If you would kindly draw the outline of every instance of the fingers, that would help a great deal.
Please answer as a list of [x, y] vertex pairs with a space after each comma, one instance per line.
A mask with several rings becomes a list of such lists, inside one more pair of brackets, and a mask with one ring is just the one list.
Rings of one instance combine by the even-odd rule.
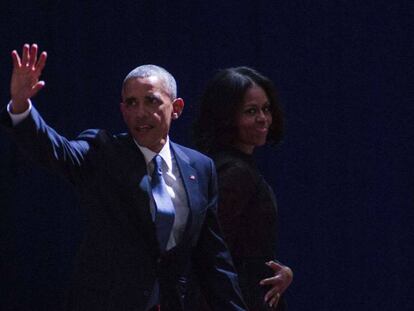
[[260, 285], [267, 285], [272, 286], [267, 292], [264, 297], [264, 301], [271, 307], [273, 306], [277, 306], [280, 296], [281, 291], [282, 293], [281, 283], [280, 279], [276, 276], [273, 277], [265, 279], [260, 282]]
[[285, 278], [286, 282], [290, 284], [292, 281], [293, 277], [293, 273], [291, 269], [287, 266], [283, 265], [283, 264], [272, 261], [268, 261], [270, 262], [266, 262], [267, 267], [268, 266], [274, 271], [275, 275], [275, 276], [280, 275], [284, 280]]
[[265, 302], [271, 307], [275, 308], [279, 302], [280, 296], [287, 288], [290, 284], [292, 282], [293, 274], [292, 270], [288, 267], [282, 264], [278, 263], [274, 261], [270, 261], [265, 264], [274, 271], [274, 276], [269, 278], [264, 279], [260, 281], [260, 285], [265, 285], [272, 286], [270, 290], [266, 294], [264, 298]]
[[20, 105], [15, 103], [22, 103], [21, 107], [25, 107], [27, 100], [37, 94], [45, 85], [45, 81], [38, 81], [43, 69], [44, 69], [47, 57], [46, 52], [42, 52], [38, 58], [38, 48], [37, 44], [24, 44], [21, 56], [15, 50], [11, 53], [13, 64], [13, 71], [10, 86], [10, 92], [12, 100], [16, 106]]
[[24, 44], [22, 51], [22, 66], [27, 66], [29, 62], [29, 46], [28, 44]]
[[37, 61], [37, 56], [38, 48], [37, 44], [33, 44], [30, 46], [29, 55], [28, 66], [33, 69]]
[[280, 264], [275, 262], [276, 261], [268, 261], [270, 262], [266, 262], [267, 267], [268, 266], [276, 272], [281, 270], [284, 266]]
[[280, 297], [280, 293], [279, 293], [277, 288], [273, 288], [267, 292], [264, 298], [264, 302], [268, 304], [270, 308], [271, 307], [276, 307], [279, 301]]
[[12, 57], [13, 65], [15, 69], [23, 67], [27, 67], [35, 71], [40, 74], [46, 63], [47, 55], [46, 51], [41, 53], [38, 60], [38, 47], [35, 43], [30, 46], [29, 44], [24, 44], [22, 51], [22, 59], [19, 55], [16, 50], [12, 50]]
[[273, 287], [267, 291], [267, 292], [264, 297], [265, 302], [269, 301], [272, 298], [280, 293], [279, 288], [275, 286]]
[[35, 69], [39, 74], [39, 76], [41, 72], [45, 66], [47, 57], [47, 53], [46, 52], [42, 52], [37, 63], [35, 67]]
[[284, 266], [283, 269], [284, 272], [287, 277], [290, 281], [290, 283], [293, 279], [293, 272], [288, 266]]
[[13, 50], [11, 54], [13, 63], [13, 68], [15, 69], [21, 67], [21, 60], [16, 50]]
[[45, 82], [44, 81], [41, 81], [37, 82], [35, 86], [32, 89], [30, 96], [30, 98], [35, 96], [45, 85]]
[[268, 302], [269, 306], [270, 307], [276, 309], [277, 306], [279, 302], [280, 296], [280, 294], [278, 293]]
[[266, 286], [267, 285], [273, 285], [278, 283], [279, 281], [278, 275], [274, 275], [276, 276], [273, 276], [269, 278], [264, 279], [260, 281], [260, 285]]

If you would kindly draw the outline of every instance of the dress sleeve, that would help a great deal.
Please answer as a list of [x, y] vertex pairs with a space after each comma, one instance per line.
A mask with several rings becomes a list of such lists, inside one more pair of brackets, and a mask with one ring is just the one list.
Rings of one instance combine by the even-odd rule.
[[247, 208], [251, 208], [252, 200], [256, 193], [257, 189], [254, 183], [254, 179], [249, 169], [236, 163], [222, 168], [218, 170], [218, 184], [219, 190], [218, 211], [218, 215], [225, 239], [228, 244], [232, 255], [234, 259], [238, 258], [244, 254], [244, 248], [245, 243], [239, 243], [245, 240], [245, 232], [244, 228], [248, 227], [246, 215]]
[[[209, 202], [204, 222], [198, 243], [196, 255], [196, 260], [204, 295], [211, 310], [218, 311], [224, 310], [243, 311], [247, 310], [244, 303], [238, 282], [238, 277], [222, 234], [218, 221], [216, 212], [217, 208], [217, 179], [213, 162], [211, 162], [211, 176], [208, 191]], [[205, 306], [202, 310], [207, 310]]]

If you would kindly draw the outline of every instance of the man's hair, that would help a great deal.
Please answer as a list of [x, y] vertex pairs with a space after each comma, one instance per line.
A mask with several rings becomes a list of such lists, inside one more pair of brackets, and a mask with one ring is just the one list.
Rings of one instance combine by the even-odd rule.
[[177, 86], [176, 82], [174, 78], [168, 71], [161, 67], [156, 65], [148, 64], [146, 65], [142, 65], [132, 70], [124, 79], [122, 89], [124, 89], [126, 82], [131, 79], [138, 78], [146, 78], [152, 76], [158, 77], [164, 81], [165, 90], [168, 94], [172, 100], [177, 99]]

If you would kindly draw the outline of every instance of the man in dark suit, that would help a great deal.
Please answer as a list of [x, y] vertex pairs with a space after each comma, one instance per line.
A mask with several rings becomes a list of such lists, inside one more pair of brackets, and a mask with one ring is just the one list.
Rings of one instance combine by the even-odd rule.
[[[120, 108], [129, 132], [124, 134], [113, 135], [104, 130], [86, 130], [74, 140], [69, 140], [55, 132], [41, 117], [29, 100], [45, 85], [39, 78], [46, 62], [46, 53], [38, 54], [37, 45], [24, 45], [21, 58], [16, 51], [12, 51], [13, 67], [10, 104], [0, 113], [0, 123], [29, 157], [64, 176], [75, 186], [88, 219], [86, 231], [77, 258], [73, 280], [67, 300], [67, 310], [74, 310], [198, 310], [200, 288], [212, 310], [246, 310], [240, 294], [236, 273], [216, 220], [216, 205], [217, 195], [215, 169], [211, 160], [202, 154], [169, 141], [168, 134], [171, 122], [179, 117], [184, 107], [183, 99], [177, 97], [175, 80], [165, 69], [152, 65], [140, 66], [129, 73], [124, 81]], [[162, 179], [163, 195], [169, 202], [161, 206], [154, 193], [154, 179]], [[169, 204], [172, 215], [170, 228], [162, 220], [163, 211]], [[165, 239], [161, 239], [165, 228], [169, 229]], [[156, 157], [161, 160], [153, 162]]]

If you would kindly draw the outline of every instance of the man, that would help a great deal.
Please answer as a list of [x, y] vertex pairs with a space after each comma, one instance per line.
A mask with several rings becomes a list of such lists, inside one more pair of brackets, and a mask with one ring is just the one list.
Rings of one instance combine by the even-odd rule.
[[199, 294], [200, 287], [212, 310], [245, 310], [238, 286], [237, 277], [217, 223], [216, 214], [217, 189], [215, 171], [211, 160], [202, 154], [169, 141], [168, 134], [171, 122], [179, 117], [184, 107], [184, 101], [176, 96], [176, 82], [168, 72], [158, 66], [147, 65], [136, 68], [128, 74], [123, 83], [121, 111], [129, 133], [113, 135], [103, 130], [87, 130], [74, 140], [68, 140], [49, 127], [29, 101], [46, 83], [38, 80], [45, 65], [47, 56], [43, 51], [38, 59], [38, 49], [36, 43], [30, 46], [26, 44], [20, 57], [16, 51], [12, 51], [13, 67], [10, 104], [0, 113], [0, 123], [9, 132], [20, 147], [39, 163], [61, 174], [71, 182], [79, 193], [82, 205], [88, 217], [86, 232], [79, 251], [74, 276], [67, 303], [67, 310], [198, 310]]

